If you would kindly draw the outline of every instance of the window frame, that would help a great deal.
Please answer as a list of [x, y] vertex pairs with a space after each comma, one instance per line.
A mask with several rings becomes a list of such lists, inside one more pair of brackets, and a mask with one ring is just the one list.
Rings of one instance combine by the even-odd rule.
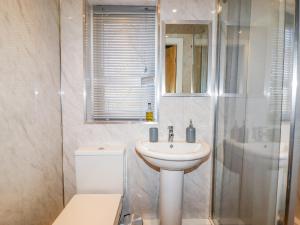
[[[89, 57], [91, 57], [91, 51], [90, 47], [86, 42], [94, 43], [89, 39], [92, 39], [93, 13], [93, 9], [94, 5], [89, 5], [86, 3], [83, 10], [83, 56], [84, 78], [84, 88], [83, 92], [84, 102], [84, 124], [158, 124], [159, 120], [159, 109], [160, 93], [159, 58], [159, 51], [160, 23], [159, 25], [160, 18], [158, 5], [154, 6], [156, 10], [155, 15], [155, 66], [154, 89], [154, 105], [153, 107], [154, 121], [149, 122], [144, 119], [95, 119], [89, 116], [88, 110], [87, 99], [91, 97], [87, 95], [87, 88], [88, 82], [91, 78], [89, 72], [90, 68], [94, 68], [90, 64], [93, 63], [93, 60], [89, 60]], [[115, 5], [115, 7], [125, 7], [122, 5]], [[131, 5], [127, 5], [126, 7], [131, 7]], [[144, 7], [150, 7], [148, 6], [141, 6]]]

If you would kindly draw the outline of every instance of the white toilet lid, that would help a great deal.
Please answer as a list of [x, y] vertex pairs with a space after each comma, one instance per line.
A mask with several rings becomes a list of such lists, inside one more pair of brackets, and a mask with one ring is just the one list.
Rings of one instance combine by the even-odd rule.
[[79, 194], [74, 196], [52, 225], [114, 225], [118, 223], [121, 209], [121, 202], [122, 196], [119, 194]]

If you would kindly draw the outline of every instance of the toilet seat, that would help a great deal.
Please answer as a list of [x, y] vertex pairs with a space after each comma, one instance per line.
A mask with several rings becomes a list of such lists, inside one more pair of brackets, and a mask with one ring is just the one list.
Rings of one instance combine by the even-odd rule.
[[122, 195], [118, 194], [76, 194], [71, 200], [52, 225], [118, 225], [122, 207]]

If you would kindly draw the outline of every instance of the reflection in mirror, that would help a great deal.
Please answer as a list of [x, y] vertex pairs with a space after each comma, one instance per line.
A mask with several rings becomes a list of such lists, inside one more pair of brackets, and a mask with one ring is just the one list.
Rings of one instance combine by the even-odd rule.
[[185, 94], [202, 93], [207, 93], [208, 85], [208, 72], [209, 50], [209, 24], [166, 24], [165, 29], [165, 83], [165, 93]]

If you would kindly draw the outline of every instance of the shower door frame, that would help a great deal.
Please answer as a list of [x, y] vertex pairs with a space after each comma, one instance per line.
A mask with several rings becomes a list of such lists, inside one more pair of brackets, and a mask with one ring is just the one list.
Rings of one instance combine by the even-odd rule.
[[295, 20], [294, 27], [295, 31], [294, 42], [294, 53], [293, 68], [292, 91], [292, 96], [291, 119], [290, 129], [289, 150], [288, 178], [287, 185], [286, 203], [285, 222], [286, 225], [294, 225], [295, 211], [296, 201], [297, 197], [298, 181], [299, 170], [300, 160], [300, 152], [295, 146], [295, 142], [297, 141], [296, 132], [299, 133], [300, 131], [295, 129], [296, 121], [300, 122], [300, 118], [297, 118], [297, 113], [300, 109], [300, 79], [299, 68], [300, 62], [299, 51], [300, 53], [299, 44], [299, 18], [299, 0], [295, 0]]
[[219, 93], [220, 75], [219, 77], [220, 69], [220, 59], [219, 55], [220, 43], [220, 34], [219, 30], [220, 22], [220, 14], [219, 9], [221, 0], [215, 0], [216, 4], [216, 9], [217, 17], [216, 15], [217, 20], [216, 27], [217, 25], [216, 34], [216, 56], [215, 61], [216, 65], [215, 78], [214, 86], [213, 99], [214, 117], [213, 132], [213, 141], [212, 164], [212, 168], [211, 189], [211, 199], [210, 210], [209, 219], [211, 224], [214, 224], [213, 219], [214, 208], [215, 202], [215, 178], [216, 180], [215, 172], [215, 159], [217, 155], [216, 146], [217, 139], [215, 134], [218, 129], [217, 122], [218, 118], [218, 114], [217, 114], [219, 107]]
[[215, 159], [217, 155], [217, 148], [216, 150], [217, 142], [216, 132], [218, 129], [218, 122], [217, 124], [218, 116], [219, 102], [220, 92], [223, 97], [235, 97], [240, 96], [238, 97], [245, 96], [247, 92], [240, 92], [236, 94], [226, 93], [224, 93], [224, 85], [222, 80], [220, 79], [224, 78], [220, 75], [220, 56], [219, 58], [221, 40], [220, 29], [220, 14], [222, 10], [221, 6], [220, 8], [220, 2], [223, 0], [215, 0], [216, 6], [216, 10], [215, 10], [217, 14], [216, 18], [217, 20], [216, 27], [217, 25], [216, 34], [216, 57], [215, 59], [216, 67], [214, 79], [213, 94], [212, 93], [213, 101], [214, 114], [213, 119], [214, 122], [213, 127], [213, 139], [212, 166], [211, 189], [211, 200], [209, 216], [209, 220], [212, 225], [214, 225], [215, 224], [213, 220], [213, 215], [215, 203], [215, 195], [214, 197], [215, 189], [215, 178], [216, 180], [215, 174], [216, 168]]
[[[295, 210], [297, 195], [298, 182], [298, 178], [300, 166], [300, 149], [294, 151], [295, 142], [297, 141], [297, 137], [295, 137], [295, 126], [297, 118], [300, 123], [300, 76], [299, 72], [300, 60], [300, 48], [299, 44], [300, 30], [299, 26], [300, 20], [299, 12], [300, 10], [300, 5], [299, 0], [294, 0], [295, 8], [295, 17], [294, 30], [295, 28], [294, 45], [293, 73], [292, 84], [292, 100], [290, 116], [291, 120], [290, 125], [289, 154], [288, 169], [287, 183], [286, 198], [286, 206], [284, 224], [287, 225], [294, 225]], [[214, 114], [213, 144], [212, 174], [211, 199], [209, 221], [214, 225], [213, 219], [215, 199], [214, 193], [215, 191], [215, 172], [216, 172], [215, 168], [216, 146], [217, 138], [215, 134], [218, 129], [218, 125], [217, 120], [218, 120], [219, 98], [220, 79], [221, 79], [219, 75], [220, 71], [220, 59], [219, 55], [220, 47], [220, 14], [219, 9], [221, 0], [216, 0], [217, 24], [216, 34], [217, 39], [216, 48], [217, 48], [216, 61], [217, 64], [215, 77], [213, 98]], [[295, 113], [299, 111], [299, 117], [298, 119]], [[299, 139], [300, 137], [300, 125], [299, 126]], [[300, 180], [299, 183], [300, 186]]]

